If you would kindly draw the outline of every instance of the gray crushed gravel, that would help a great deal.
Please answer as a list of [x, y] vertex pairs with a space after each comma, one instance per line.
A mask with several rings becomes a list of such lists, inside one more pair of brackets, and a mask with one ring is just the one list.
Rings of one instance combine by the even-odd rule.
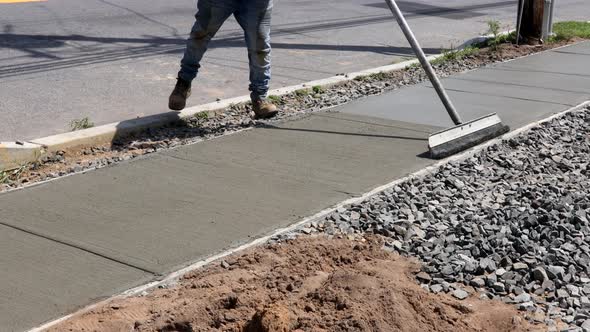
[[583, 111], [572, 112], [511, 139], [490, 147], [461, 162], [450, 162], [428, 176], [410, 180], [358, 204], [339, 209], [323, 220], [314, 222], [304, 228], [303, 233], [355, 237], [370, 233], [385, 236], [387, 249], [418, 258], [423, 262], [422, 272], [416, 276], [421, 285], [435, 293], [446, 292], [459, 299], [465, 299], [467, 294], [511, 303], [526, 312], [531, 321], [544, 322], [556, 329], [558, 319], [571, 327], [560, 331], [590, 331], [590, 108]]

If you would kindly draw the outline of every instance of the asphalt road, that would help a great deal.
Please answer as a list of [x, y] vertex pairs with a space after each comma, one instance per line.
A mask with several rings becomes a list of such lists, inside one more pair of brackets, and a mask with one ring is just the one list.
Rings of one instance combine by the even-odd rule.
[[[71, 120], [87, 117], [97, 125], [167, 111], [167, 98], [172, 88], [186, 37], [191, 27], [196, 6], [195, 0], [53, 0], [11, 3], [15, 0], [0, 0], [0, 140], [32, 139], [69, 130]], [[412, 54], [382, 0], [275, 0], [273, 23], [273, 88], [396, 62]], [[398, 1], [428, 54], [457, 45], [487, 30], [486, 22], [491, 19], [502, 21], [505, 29], [513, 26], [517, 0]], [[189, 106], [247, 93], [247, 59], [241, 32], [232, 17], [219, 32], [206, 57]], [[586, 0], [559, 0], [556, 20], [572, 19], [587, 20], [590, 16], [590, 7]]]

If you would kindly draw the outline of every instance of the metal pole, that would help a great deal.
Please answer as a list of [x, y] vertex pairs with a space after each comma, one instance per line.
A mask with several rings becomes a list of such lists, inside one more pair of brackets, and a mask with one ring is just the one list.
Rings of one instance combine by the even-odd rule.
[[551, 18], [551, 14], [552, 0], [544, 0], [543, 17], [542, 38], [544, 43], [548, 42], [548, 41], [550, 34]]
[[549, 36], [552, 36], [553, 34], [553, 24], [554, 12], [555, 4], [557, 0], [552, 0], [551, 3], [550, 13], [549, 28]]
[[426, 57], [423, 51], [407, 23], [401, 11], [394, 0], [386, 0], [386, 2], [390, 8], [402, 30], [404, 34], [411, 46], [430, 80], [438, 95], [455, 125], [459, 125], [463, 123], [460, 117], [445, 90]]
[[520, 3], [518, 14], [517, 30], [516, 41], [516, 45], [519, 45], [520, 32], [522, 23], [522, 19], [523, 15], [525, 0], [519, 0], [519, 5]]

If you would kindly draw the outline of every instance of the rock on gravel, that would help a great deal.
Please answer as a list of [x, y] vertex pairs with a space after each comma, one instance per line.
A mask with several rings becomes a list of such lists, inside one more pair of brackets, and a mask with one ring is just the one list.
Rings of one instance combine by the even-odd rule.
[[453, 296], [458, 299], [461, 300], [462, 300], [466, 299], [469, 295], [469, 293], [462, 289], [455, 289], [457, 290], [453, 291]]
[[[346, 224], [347, 234], [376, 233], [388, 238], [386, 246], [391, 250], [420, 258], [424, 265], [419, 280], [433, 291], [451, 292], [455, 295], [463, 295], [457, 288], [438, 286], [444, 283], [470, 285], [493, 297], [513, 303], [520, 303], [519, 307], [532, 313], [539, 319], [540, 312], [548, 318], [572, 317], [571, 326], [578, 328], [588, 327], [590, 316], [590, 223], [590, 109], [568, 114], [487, 149], [463, 161], [446, 164], [432, 174], [421, 178], [411, 179], [369, 199], [363, 203], [350, 206], [325, 219], [325, 228], [340, 229]], [[356, 211], [361, 218], [354, 224], [339, 216], [350, 215], [350, 211]]]

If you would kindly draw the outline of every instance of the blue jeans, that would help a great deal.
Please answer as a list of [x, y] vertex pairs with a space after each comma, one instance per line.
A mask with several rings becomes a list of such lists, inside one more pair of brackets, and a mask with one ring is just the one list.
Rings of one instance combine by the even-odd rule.
[[250, 73], [250, 83], [249, 88], [253, 100], [264, 99], [267, 95], [271, 73], [270, 57], [271, 53], [270, 36], [270, 27], [272, 7], [272, 0], [198, 0], [198, 11], [196, 15], [196, 21], [192, 29], [178, 75], [180, 79], [190, 82], [195, 78], [200, 67], [200, 62], [206, 50], [209, 42], [229, 16], [233, 14], [239, 24], [243, 28], [248, 53]]

